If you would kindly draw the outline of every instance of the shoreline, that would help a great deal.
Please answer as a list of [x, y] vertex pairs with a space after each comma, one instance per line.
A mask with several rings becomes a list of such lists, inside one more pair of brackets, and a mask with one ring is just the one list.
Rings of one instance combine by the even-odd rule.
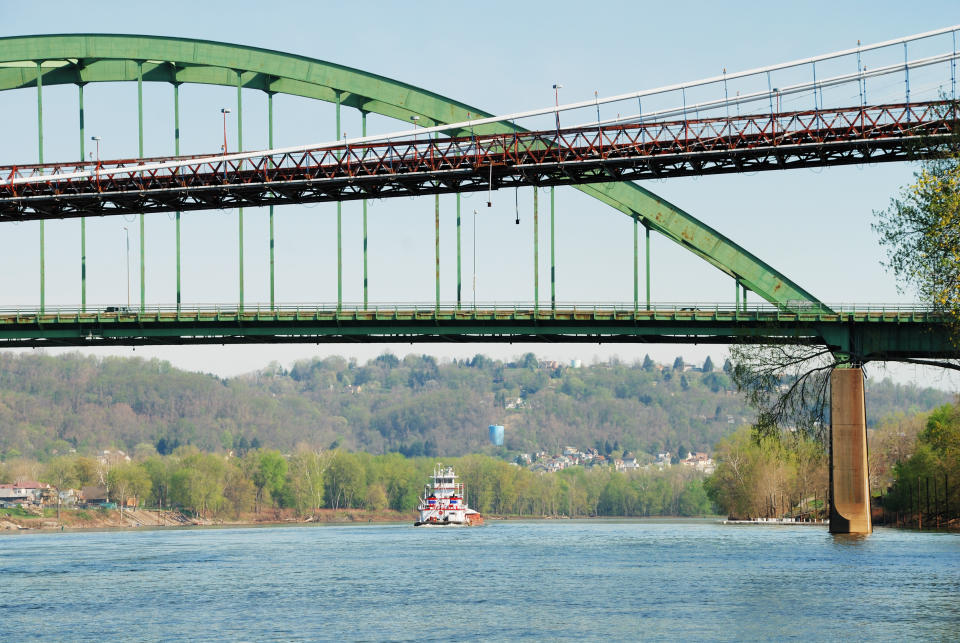
[[[246, 515], [240, 518], [226, 519], [194, 519], [174, 511], [165, 510], [158, 519], [156, 511], [124, 511], [124, 520], [120, 521], [118, 510], [98, 511], [95, 519], [79, 519], [64, 512], [63, 524], [56, 524], [56, 518], [44, 517], [0, 516], [0, 536], [28, 533], [72, 533], [118, 531], [254, 528], [286, 526], [295, 527], [362, 524], [414, 524], [416, 514], [385, 510], [377, 511], [358, 509], [321, 509], [313, 515], [299, 518], [279, 510], [272, 510], [273, 517], [268, 517], [267, 513]], [[645, 522], [708, 521], [730, 526], [804, 526], [827, 527], [829, 522], [792, 522], [771, 520], [733, 520], [720, 516], [581, 516], [572, 518], [567, 516], [534, 516], [493, 515], [484, 517], [487, 522], [546, 521], [604, 521]], [[942, 525], [940, 529], [927, 529], [922, 531], [951, 533], [959, 530], [953, 525]], [[917, 531], [913, 528], [877, 525], [881, 527]]]
[[[91, 531], [122, 531], [203, 528], [241, 528], [254, 527], [367, 524], [413, 524], [417, 518], [415, 512], [408, 513], [391, 510], [337, 509], [322, 509], [309, 516], [297, 517], [287, 510], [273, 510], [259, 514], [246, 514], [239, 518], [219, 519], [192, 518], [175, 511], [164, 510], [159, 517], [156, 510], [126, 510], [121, 522], [119, 510], [87, 510], [83, 517], [75, 515], [75, 510], [63, 510], [62, 521], [59, 525], [54, 517], [0, 515], [0, 534], [80, 532]], [[572, 518], [568, 516], [490, 515], [485, 517], [485, 521], [551, 521], [592, 520], [609, 521], [710, 520], [721, 521], [723, 516], [580, 516]]]

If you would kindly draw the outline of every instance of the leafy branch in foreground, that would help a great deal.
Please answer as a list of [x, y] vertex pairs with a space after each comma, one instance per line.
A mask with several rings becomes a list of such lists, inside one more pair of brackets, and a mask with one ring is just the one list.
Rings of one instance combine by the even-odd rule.
[[877, 221], [871, 226], [878, 234], [887, 254], [885, 265], [898, 278], [898, 289], [903, 292], [911, 288], [924, 301], [951, 318], [957, 329], [960, 329], [960, 159], [955, 156], [949, 158], [924, 160], [914, 183], [901, 189], [899, 196], [892, 198], [888, 209], [874, 213]]
[[792, 427], [822, 441], [825, 437], [825, 417], [829, 402], [829, 388], [830, 374], [837, 364], [830, 350], [821, 346], [741, 344], [731, 347], [731, 359], [734, 365], [731, 379], [746, 396], [747, 402], [758, 411], [755, 427], [762, 435], [776, 434], [781, 427]]

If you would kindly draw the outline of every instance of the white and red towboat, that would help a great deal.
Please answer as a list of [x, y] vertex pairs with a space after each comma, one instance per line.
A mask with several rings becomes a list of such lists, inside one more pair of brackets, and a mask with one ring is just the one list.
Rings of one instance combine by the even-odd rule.
[[475, 526], [483, 524], [483, 518], [479, 513], [468, 507], [464, 494], [463, 484], [459, 483], [452, 467], [443, 467], [438, 464], [434, 469], [430, 484], [426, 485], [423, 496], [418, 507], [419, 517], [414, 526]]

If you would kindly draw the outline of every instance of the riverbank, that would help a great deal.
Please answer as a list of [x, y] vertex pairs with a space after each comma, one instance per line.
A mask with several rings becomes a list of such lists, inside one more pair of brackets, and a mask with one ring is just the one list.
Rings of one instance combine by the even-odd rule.
[[62, 510], [58, 521], [55, 510], [46, 509], [42, 514], [24, 511], [0, 512], [0, 532], [37, 531], [124, 529], [203, 526], [249, 526], [279, 524], [403, 522], [412, 522], [416, 516], [411, 512], [400, 512], [389, 510], [337, 509], [321, 509], [308, 516], [296, 516], [292, 509], [272, 509], [257, 513], [246, 513], [230, 517], [206, 518], [189, 516], [177, 511], [165, 510], [123, 510], [103, 509]]

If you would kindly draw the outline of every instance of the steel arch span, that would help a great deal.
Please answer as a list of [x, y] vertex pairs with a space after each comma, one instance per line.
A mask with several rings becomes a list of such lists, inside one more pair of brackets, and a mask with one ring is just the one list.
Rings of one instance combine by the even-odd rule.
[[[211, 41], [151, 36], [112, 34], [64, 34], [0, 38], [0, 91], [51, 85], [79, 85], [103, 82], [162, 82], [178, 86], [182, 84], [206, 84], [260, 90], [270, 95], [285, 94], [334, 103], [408, 122], [415, 115], [424, 126], [466, 121], [471, 118], [493, 116], [485, 111], [409, 84], [334, 63], [271, 50]], [[646, 228], [657, 231], [735, 279], [771, 303], [782, 307], [798, 301], [820, 304], [816, 298], [762, 260], [680, 208], [636, 184], [623, 182], [573, 186], [643, 224]], [[476, 127], [476, 134], [526, 131], [511, 124], [489, 124]]]

